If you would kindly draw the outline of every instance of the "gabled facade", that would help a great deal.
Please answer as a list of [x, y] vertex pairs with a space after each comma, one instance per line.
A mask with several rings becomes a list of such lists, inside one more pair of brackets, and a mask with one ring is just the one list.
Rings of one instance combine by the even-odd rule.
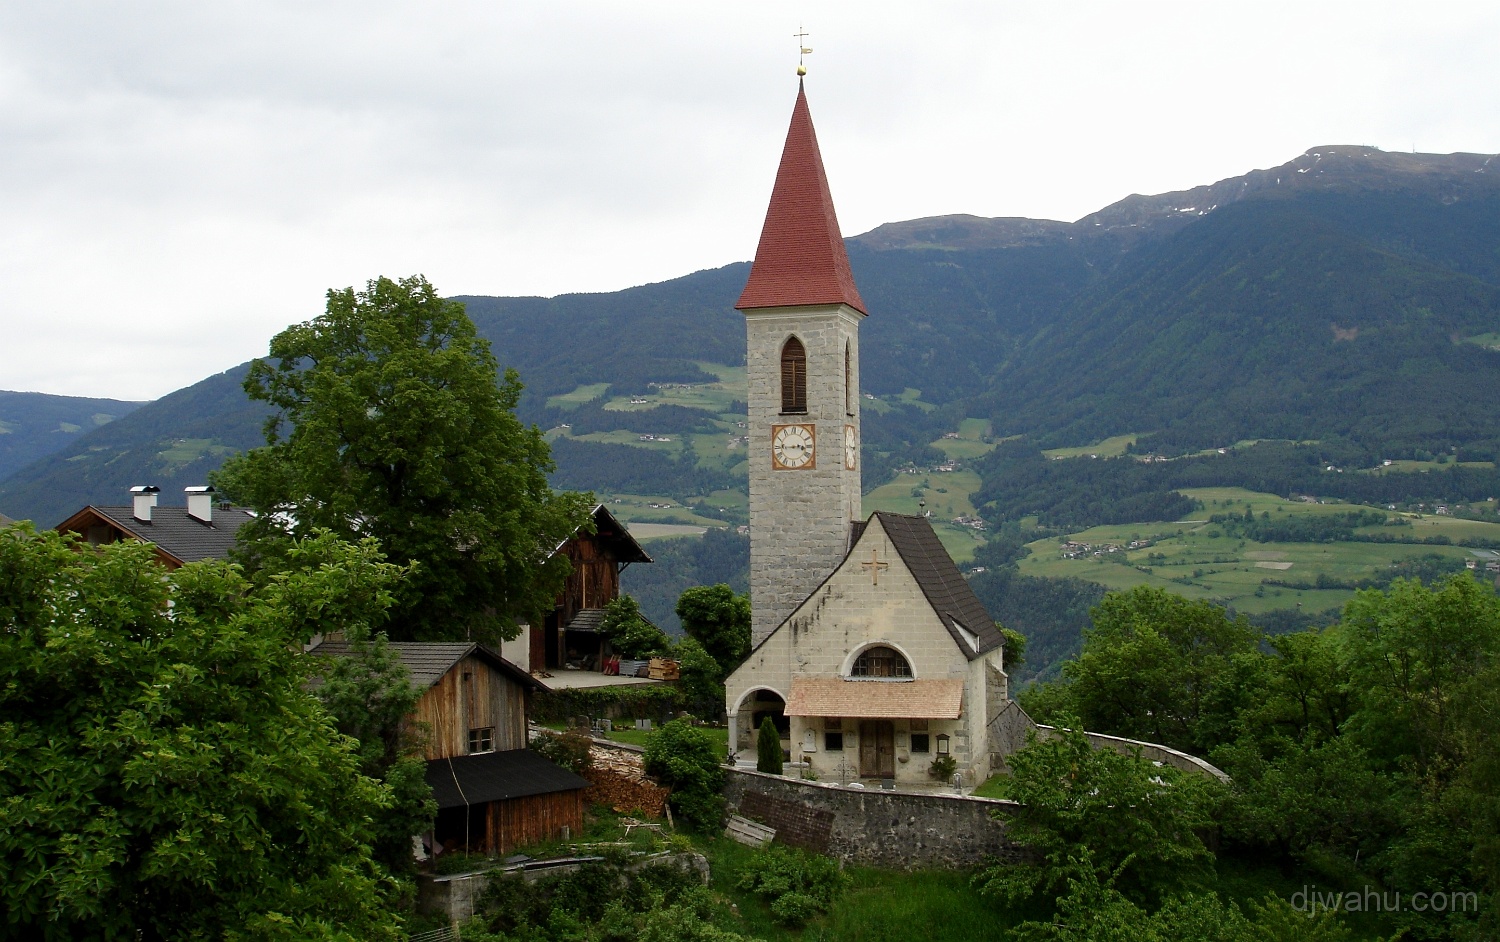
[[[440, 809], [431, 831], [421, 837], [424, 847], [433, 854], [461, 848], [480, 853], [505, 853], [518, 846], [576, 833], [582, 826], [583, 792], [588, 782], [526, 748], [530, 695], [548, 688], [492, 650], [476, 643], [444, 643], [392, 642], [391, 647], [422, 694], [407, 720], [408, 731], [422, 742], [428, 763], [426, 778]], [[323, 642], [309, 653], [318, 656], [350, 656], [355, 650], [346, 642]]]
[[753, 754], [756, 728], [769, 715], [783, 732], [792, 761], [805, 762], [821, 780], [889, 779], [899, 783], [930, 782], [929, 767], [940, 756], [950, 756], [971, 783], [988, 775], [991, 750], [987, 728], [1009, 698], [1002, 637], [924, 518], [877, 512], [857, 532], [854, 547], [830, 575], [759, 645], [725, 683], [732, 749]]
[[74, 533], [85, 543], [96, 546], [128, 540], [154, 544], [158, 561], [170, 569], [209, 559], [226, 559], [234, 546], [239, 528], [255, 517], [250, 511], [217, 503], [212, 486], [190, 487], [185, 490], [185, 506], [157, 506], [158, 489], [152, 485], [131, 488], [132, 504], [123, 506], [86, 506], [53, 528], [60, 533]]

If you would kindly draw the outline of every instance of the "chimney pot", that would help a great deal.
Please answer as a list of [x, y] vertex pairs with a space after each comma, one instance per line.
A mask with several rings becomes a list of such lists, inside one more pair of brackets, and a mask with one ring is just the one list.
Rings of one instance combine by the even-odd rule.
[[215, 489], [210, 485], [190, 486], [185, 488], [188, 515], [206, 524], [211, 524], [212, 520]]
[[153, 486], [146, 485], [129, 488], [133, 500], [132, 515], [138, 522], [151, 522], [152, 509], [156, 504], [160, 488]]

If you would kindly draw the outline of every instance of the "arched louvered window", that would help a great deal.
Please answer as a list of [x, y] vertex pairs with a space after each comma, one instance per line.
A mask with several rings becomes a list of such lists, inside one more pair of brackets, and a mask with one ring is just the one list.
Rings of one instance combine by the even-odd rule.
[[792, 337], [783, 346], [781, 357], [781, 373], [782, 413], [807, 413], [807, 373], [805, 348], [799, 339]]
[[887, 646], [875, 646], [864, 651], [857, 658], [851, 671], [852, 677], [898, 678], [911, 678], [912, 674], [909, 664], [901, 653]]

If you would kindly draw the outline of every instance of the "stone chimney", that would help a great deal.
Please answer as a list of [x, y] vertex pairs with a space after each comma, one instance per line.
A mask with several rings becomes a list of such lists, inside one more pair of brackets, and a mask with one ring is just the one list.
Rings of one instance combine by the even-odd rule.
[[151, 522], [152, 509], [156, 504], [160, 489], [155, 486], [145, 485], [132, 487], [130, 491], [133, 501], [132, 515], [135, 520], [142, 522]]
[[215, 489], [210, 485], [190, 486], [185, 488], [188, 515], [206, 524], [211, 524], [212, 520]]

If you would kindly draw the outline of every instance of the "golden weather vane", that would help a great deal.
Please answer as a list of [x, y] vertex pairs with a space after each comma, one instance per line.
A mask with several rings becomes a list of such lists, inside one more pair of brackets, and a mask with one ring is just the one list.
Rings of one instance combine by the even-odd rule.
[[811, 48], [804, 45], [803, 42], [810, 34], [806, 33], [803, 27], [799, 25], [799, 33], [794, 34], [794, 38], [799, 39], [799, 63], [797, 69], [798, 76], [805, 76], [807, 71], [803, 62], [803, 57], [814, 52]]

